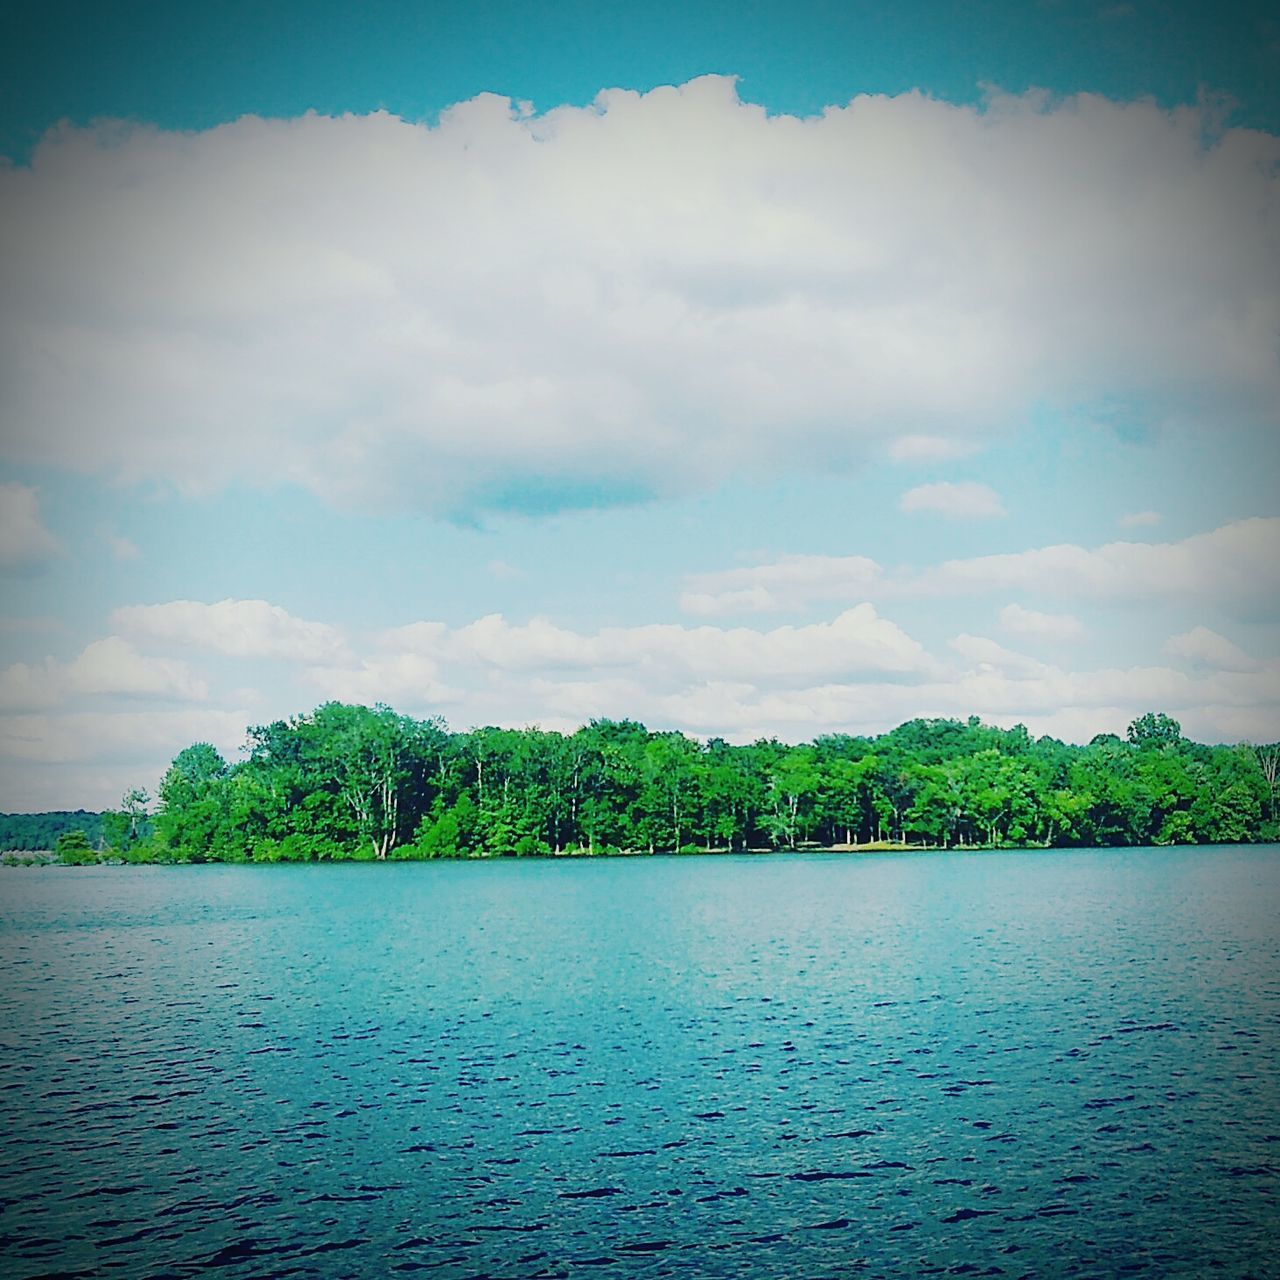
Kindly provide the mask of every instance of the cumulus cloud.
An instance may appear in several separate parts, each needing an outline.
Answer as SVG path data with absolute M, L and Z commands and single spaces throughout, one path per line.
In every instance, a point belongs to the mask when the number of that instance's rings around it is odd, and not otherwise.
M 1070 614 L 1046 613 L 1011 603 L 1000 609 L 999 618 L 1002 628 L 1016 635 L 1053 642 L 1071 641 L 1083 636 L 1084 628 L 1079 619 Z
M 1022 722 L 1036 734 L 1047 733 L 1080 743 L 1103 731 L 1123 733 L 1128 723 L 1153 705 L 1175 711 L 1188 733 L 1206 741 L 1269 740 L 1275 736 L 1280 715 L 1280 693 L 1275 679 L 1235 688 L 1189 677 L 1165 668 L 1108 669 L 1072 674 L 1052 667 L 1015 676 L 978 661 L 951 680 L 913 684 L 840 683 L 793 689 L 763 687 L 744 682 L 710 681 L 655 698 L 634 687 L 617 689 L 588 684 L 573 685 L 569 719 L 591 704 L 623 708 L 606 714 L 634 714 L 638 705 L 649 722 L 743 742 L 771 735 L 794 741 L 829 732 L 881 733 L 912 717 L 964 717 L 975 712 L 989 722 L 1007 725 Z
M 662 625 L 611 628 L 585 634 L 541 618 L 517 625 L 496 614 L 461 627 L 426 621 L 385 632 L 376 651 L 355 668 L 314 668 L 307 675 L 327 696 L 390 701 L 424 711 L 443 712 L 456 724 L 528 724 L 567 730 L 598 716 L 638 718 L 655 727 L 748 740 L 765 734 L 801 739 L 829 731 L 881 732 L 912 716 L 981 716 L 1002 723 L 1025 722 L 1035 730 L 1086 740 L 1099 731 L 1121 730 L 1139 713 L 1156 706 L 1174 712 L 1212 741 L 1246 731 L 1265 737 L 1280 722 L 1280 668 L 1189 673 L 1169 666 L 1106 667 L 1075 671 L 1018 652 L 986 637 L 962 633 L 949 641 L 947 659 L 937 658 L 865 603 L 824 623 L 766 630 Z
M 927 512 L 960 519 L 1000 517 L 1007 514 L 999 497 L 989 486 L 975 482 L 939 482 L 915 487 L 904 494 L 900 500 L 900 509 L 907 513 Z
M 1280 719 L 1280 663 L 1267 668 L 1257 666 L 1247 674 L 1223 671 L 1194 676 L 1168 666 L 1105 667 L 1089 670 L 1071 670 L 1018 653 L 984 637 L 959 635 L 949 645 L 964 660 L 951 679 L 927 690 L 937 702 L 950 707 L 948 714 L 962 715 L 966 705 L 980 707 L 980 714 L 998 717 L 1025 716 L 1039 720 L 1094 710 L 1122 709 L 1129 714 L 1125 724 L 1141 711 L 1155 707 L 1190 715 L 1198 726 L 1212 724 L 1223 709 L 1254 713 L 1256 723 L 1275 726 Z M 1091 729 L 1088 736 L 1105 729 L 1105 725 Z M 1218 730 L 1209 730 L 1212 739 L 1220 737 Z
M 29 570 L 41 566 L 57 553 L 59 543 L 42 522 L 39 507 L 39 497 L 36 489 L 17 483 L 2 483 L 0 487 L 0 569 L 13 570 Z
M 0 709 L 34 709 L 53 706 L 62 701 L 66 686 L 65 671 L 61 665 L 51 658 L 46 658 L 43 663 L 14 663 L 0 671 Z
M 1136 512 L 1127 513 L 1120 517 L 1119 524 L 1124 527 L 1138 527 L 1153 526 L 1159 524 L 1162 518 L 1160 514 L 1150 509 Z
M 1214 601 L 1247 616 L 1272 615 L 1280 604 L 1280 517 L 1244 519 L 1173 543 L 1114 542 L 1095 549 L 1063 544 L 1019 552 L 953 560 L 928 569 L 915 576 L 905 588 L 916 595 L 950 595 L 1025 589 L 1059 597 L 1110 600 L 1174 598 Z
M 798 609 L 817 602 L 862 600 L 882 587 L 882 569 L 874 560 L 859 556 L 787 555 L 772 562 L 722 571 L 688 575 L 679 602 L 685 612 L 701 615 L 740 612 L 765 612 Z
M 0 708 L 34 709 L 58 706 L 74 695 L 111 696 L 199 702 L 208 697 L 208 687 L 184 662 L 145 656 L 119 636 L 110 636 L 90 643 L 78 656 L 66 664 L 49 657 L 39 664 L 15 663 L 0 672 Z
M 383 703 L 417 709 L 428 707 L 433 710 L 458 703 L 463 696 L 463 691 L 440 680 L 439 663 L 419 653 L 401 651 L 381 654 L 352 666 L 314 666 L 306 671 L 306 680 L 322 691 L 325 698 L 367 705 Z
M 1039 677 L 1050 670 L 1047 664 L 1009 649 L 988 638 L 962 633 L 949 642 L 950 647 L 969 663 L 972 671 L 982 675 L 995 674 L 1015 678 Z
M 207 697 L 208 691 L 204 681 L 195 677 L 184 662 L 141 655 L 128 641 L 116 636 L 110 636 L 89 644 L 67 669 L 71 691 L 89 694 L 120 694 L 189 700 L 201 700 Z
M 917 676 L 937 666 L 920 644 L 866 603 L 845 611 L 831 621 L 762 631 L 750 628 L 688 627 L 669 623 L 604 629 L 590 635 L 563 628 L 541 617 L 524 624 L 512 624 L 496 613 L 454 630 L 439 623 L 418 623 L 388 633 L 383 641 L 390 650 L 413 653 L 436 662 L 520 672 L 619 669 L 643 669 L 670 680 L 751 678 L 787 682 L 822 677 L 876 676 L 882 678 Z
M 1142 402 L 1153 424 L 1212 405 L 1215 431 L 1273 420 L 1278 396 L 1275 218 L 1280 139 L 1250 130 L 1206 130 L 1205 109 L 994 94 L 983 107 L 954 106 L 918 95 L 862 96 L 808 119 L 772 115 L 738 99 L 732 79 L 708 77 L 642 94 L 608 89 L 589 106 L 531 114 L 492 94 L 453 107 L 432 127 L 384 115 L 238 120 L 201 133 L 110 123 L 51 131 L 25 166 L 0 169 L 1 406 L 10 455 L 27 465 L 61 465 L 200 488 L 238 482 L 300 485 L 334 502 L 470 516 L 489 508 L 532 511 L 624 501 L 721 482 L 728 472 L 855 465 L 868 452 L 939 458 L 1038 407 Z
M 771 734 L 796 741 L 826 732 L 880 733 L 912 717 L 963 717 L 976 713 L 991 722 L 1006 725 L 1023 722 L 1036 734 L 1046 733 L 1080 743 L 1103 731 L 1122 732 L 1135 716 L 1155 705 L 1176 713 L 1189 734 L 1205 741 L 1272 740 L 1280 727 L 1280 671 L 1262 671 L 1243 676 L 1195 678 L 1167 667 L 1109 668 L 1072 672 L 1022 656 L 980 637 L 965 636 L 952 643 L 962 662 L 945 678 L 911 683 L 843 682 L 788 689 L 743 682 L 711 681 L 647 701 L 666 722 L 695 733 L 718 734 L 740 741 Z M 576 689 L 580 702 L 588 701 L 588 690 Z
M 1172 543 L 1115 542 L 1091 549 L 1071 543 L 948 561 L 916 570 L 905 568 L 891 575 L 870 557 L 793 555 L 754 565 L 687 575 L 679 601 L 684 611 L 702 615 L 799 609 L 815 603 L 863 598 L 875 600 L 1022 591 L 1049 597 L 1103 602 L 1178 597 L 1219 604 L 1251 617 L 1272 614 L 1280 603 L 1280 517 L 1245 519 Z M 1012 602 L 1000 611 L 1001 625 L 1012 633 L 1064 640 L 1077 638 L 1084 630 L 1073 614 L 1040 612 Z
M 581 632 L 543 618 L 515 624 L 496 614 L 460 627 L 426 621 L 386 631 L 358 658 L 298 666 L 303 685 L 277 688 L 249 708 L 244 690 L 219 707 L 174 710 L 146 703 L 207 697 L 207 689 L 182 662 L 143 655 L 121 636 L 107 636 L 67 663 L 15 664 L 0 674 L 0 737 L 0 797 L 11 810 L 33 807 L 36 795 L 52 794 L 50 776 L 87 789 L 54 797 L 61 803 L 114 803 L 122 780 L 153 787 L 174 753 L 195 740 L 210 740 L 227 754 L 241 744 L 246 725 L 295 712 L 320 696 L 369 703 L 384 701 L 416 714 L 443 713 L 454 726 L 536 724 L 566 732 L 598 716 L 639 718 L 651 726 L 742 741 L 774 735 L 796 741 L 827 732 L 878 733 L 914 716 L 978 716 L 1079 741 L 1105 730 L 1121 731 L 1135 716 L 1154 707 L 1176 714 L 1189 735 L 1205 740 L 1274 740 L 1280 733 L 1280 662 L 1254 662 L 1223 637 L 1202 627 L 1170 640 L 1166 651 L 1181 664 L 1068 670 L 979 635 L 959 634 L 936 656 L 867 603 L 820 623 L 767 629 L 659 624 Z M 143 700 L 138 709 L 95 705 L 104 696 Z
M 1164 648 L 1171 656 L 1182 659 L 1194 665 L 1220 671 L 1235 672 L 1250 672 L 1258 669 L 1260 664 L 1227 638 L 1203 626 L 1197 626 L 1189 631 L 1170 638 Z
M 330 625 L 294 617 L 283 608 L 261 600 L 227 599 L 211 604 L 182 600 L 153 605 L 127 606 L 116 609 L 111 616 L 113 626 L 136 638 L 184 650 L 208 650 L 238 658 L 276 658 L 316 663 L 349 661 L 350 651 L 340 632 Z

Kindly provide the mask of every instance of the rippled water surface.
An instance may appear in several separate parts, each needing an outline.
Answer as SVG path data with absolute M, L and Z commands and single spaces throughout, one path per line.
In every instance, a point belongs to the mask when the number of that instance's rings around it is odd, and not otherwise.
M 1253 848 L 922 855 L 744 857 L 372 866 L 12 869 L 0 874 L 0 1268 L 6 1276 L 444 1276 L 1279 1276 L 1280 1070 L 1280 847 Z

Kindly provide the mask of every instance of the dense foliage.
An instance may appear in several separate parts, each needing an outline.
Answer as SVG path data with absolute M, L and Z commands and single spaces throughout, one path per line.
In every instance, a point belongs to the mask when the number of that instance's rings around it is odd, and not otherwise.
M 388 709 L 329 703 L 306 715 L 250 729 L 244 759 L 231 765 L 206 742 L 182 750 L 163 779 L 150 832 L 142 793 L 131 791 L 121 812 L 108 816 L 112 850 L 129 858 L 181 861 L 290 861 L 836 847 L 891 841 L 930 846 L 1113 845 L 1277 839 L 1276 747 L 1202 746 L 1183 739 L 1177 721 L 1155 712 L 1133 721 L 1126 740 L 1103 734 L 1083 748 L 978 721 L 914 720 L 878 737 L 831 735 L 794 747 L 770 739 L 736 747 L 716 738 L 703 744 L 676 732 L 651 732 L 631 721 L 595 721 L 573 733 L 487 728 L 451 734 L 439 719 L 415 720 Z
M 68 865 L 88 865 L 94 863 L 97 859 L 94 849 L 84 831 L 76 828 L 60 835 L 57 840 L 55 851 L 60 861 Z
M 22 851 L 53 850 L 60 836 L 73 830 L 81 830 L 95 848 L 103 840 L 103 814 L 78 810 L 22 814 L 0 814 L 0 849 Z

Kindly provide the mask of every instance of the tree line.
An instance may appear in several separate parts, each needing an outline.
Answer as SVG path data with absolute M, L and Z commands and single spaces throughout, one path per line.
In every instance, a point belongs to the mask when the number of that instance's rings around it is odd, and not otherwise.
M 106 815 L 99 848 L 79 839 L 63 851 L 68 862 L 106 855 L 141 861 L 204 862 L 369 860 L 859 847 L 884 843 L 935 847 L 1104 846 L 1277 840 L 1277 746 L 1206 746 L 1183 739 L 1177 720 L 1153 711 L 1133 721 L 1125 739 L 1103 733 L 1083 747 L 978 720 L 914 719 L 879 737 L 830 734 L 796 746 L 765 738 L 744 746 L 650 730 L 631 720 L 595 720 L 569 735 L 538 729 L 483 728 L 452 734 L 440 718 L 413 719 L 382 705 L 369 707 L 330 702 L 307 714 L 249 729 L 243 760 L 230 764 L 207 742 L 183 749 L 165 774 L 153 807 L 145 793 L 131 790 L 120 810 Z
M 104 843 L 104 814 L 81 809 L 72 811 L 53 811 L 37 813 L 0 813 L 0 851 L 31 851 L 52 850 L 60 837 L 73 830 L 81 830 L 91 845 L 97 846 Z

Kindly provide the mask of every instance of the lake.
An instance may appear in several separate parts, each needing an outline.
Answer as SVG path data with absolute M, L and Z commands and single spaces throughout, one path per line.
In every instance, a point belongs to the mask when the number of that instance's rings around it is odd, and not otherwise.
M 1091 851 L 657 858 L 329 866 L 19 869 L 0 872 L 0 1267 L 6 1277 L 65 1276 L 436 1277 L 1217 1276 L 1280 1276 L 1280 846 Z

